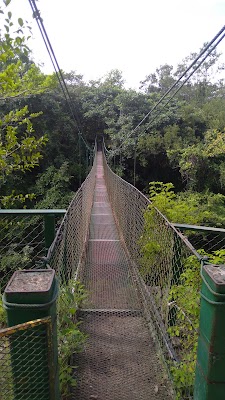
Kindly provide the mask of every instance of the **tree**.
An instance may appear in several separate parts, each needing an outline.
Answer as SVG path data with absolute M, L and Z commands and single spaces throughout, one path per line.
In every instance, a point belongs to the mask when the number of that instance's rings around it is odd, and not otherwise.
M 144 81 L 140 82 L 141 84 L 140 89 L 144 90 L 147 93 L 160 93 L 161 95 L 167 91 L 173 84 L 175 81 L 175 79 L 173 75 L 173 66 L 166 64 L 164 64 L 157 68 L 155 73 L 152 73 L 147 76 Z
M 51 76 L 45 76 L 35 64 L 29 61 L 30 52 L 26 42 L 28 38 L 25 35 L 26 28 L 22 19 L 18 19 L 19 28 L 14 32 L 12 32 L 14 25 L 12 21 L 12 12 L 7 10 L 11 0 L 4 0 L 5 7 L 4 11 L 0 8 L 0 12 L 4 18 L 4 31 L 0 29 L 0 102 L 2 110 L 0 114 L 0 188 L 3 195 L 0 199 L 0 204 L 6 207 L 15 201 L 24 201 L 31 196 L 13 192 L 9 193 L 9 189 L 6 185 L 9 177 L 23 174 L 38 165 L 41 158 L 41 150 L 46 144 L 47 138 L 44 134 L 38 138 L 35 136 L 33 126 L 33 119 L 37 118 L 41 113 L 30 113 L 28 106 L 18 107 L 18 100 L 21 98 L 29 98 L 30 95 L 42 93 L 55 85 L 55 79 Z

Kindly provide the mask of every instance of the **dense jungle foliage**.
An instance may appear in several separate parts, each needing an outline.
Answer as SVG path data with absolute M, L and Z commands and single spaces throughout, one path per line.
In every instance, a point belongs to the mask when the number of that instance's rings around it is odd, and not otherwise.
M 121 72 L 115 69 L 102 79 L 86 82 L 81 75 L 71 72 L 65 73 L 66 82 L 85 138 L 90 145 L 94 144 L 95 138 L 104 136 L 107 147 L 115 151 L 114 161 L 117 172 L 129 181 L 133 182 L 134 154 L 136 154 L 136 186 L 146 193 L 150 181 L 172 182 L 176 192 L 181 191 L 185 192 L 184 197 L 192 196 L 193 202 L 205 202 L 204 198 L 209 198 L 214 210 L 224 205 L 225 181 L 224 153 L 225 147 L 224 131 L 225 123 L 225 82 L 220 77 L 220 71 L 224 69 L 219 60 L 220 55 L 214 50 L 211 55 L 177 95 L 149 126 L 149 122 L 155 115 L 150 116 L 135 133 L 135 137 L 130 133 L 189 64 L 197 54 L 190 54 L 176 69 L 169 65 L 162 65 L 141 82 L 139 91 L 125 88 Z M 1 137 L 0 149 L 1 159 L 0 168 L 1 208 L 32 207 L 62 207 L 67 205 L 73 193 L 79 187 L 79 175 L 84 179 L 90 162 L 90 155 L 81 143 L 81 160 L 78 155 L 79 144 L 77 128 L 74 122 L 55 76 L 45 76 L 33 62 L 29 46 L 29 30 L 23 20 L 19 19 L 17 29 L 12 21 L 12 14 L 8 9 L 11 1 L 4 1 L 7 6 L 2 17 L 6 26 L 1 32 L 0 73 L 1 109 L 0 121 Z M 217 224 L 213 217 L 210 223 Z

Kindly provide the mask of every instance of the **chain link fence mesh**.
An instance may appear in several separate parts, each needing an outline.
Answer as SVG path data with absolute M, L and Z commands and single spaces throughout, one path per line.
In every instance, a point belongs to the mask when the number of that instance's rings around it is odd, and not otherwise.
M 45 228 L 44 215 L 34 215 L 33 209 L 29 215 L 29 210 L 26 210 L 27 214 L 23 214 L 22 210 L 18 215 L 15 210 L 1 210 L 0 215 L 0 290 L 2 293 L 13 272 L 18 269 L 22 269 L 39 268 L 43 266 L 43 257 L 45 257 L 47 251 L 45 243 Z M 59 215 L 55 215 L 56 229 L 59 227 L 62 217 Z
M 78 385 L 73 391 L 72 398 L 85 400 L 92 398 L 108 400 L 117 398 L 133 400 L 148 399 L 150 394 L 152 399 L 172 399 L 172 392 L 160 362 L 162 355 L 177 392 L 177 399 L 191 399 L 193 395 L 193 387 L 198 331 L 200 264 L 201 257 L 186 237 L 178 230 L 157 210 L 152 206 L 147 198 L 135 188 L 113 173 L 108 166 L 104 157 L 98 152 L 92 170 L 70 204 L 47 255 L 47 264 L 56 271 L 60 284 L 64 288 L 74 280 L 80 280 L 85 285 L 89 295 L 85 307 L 79 311 L 79 317 L 83 322 L 81 326 L 88 338 L 84 351 L 74 356 L 73 365 L 79 365 L 78 372 L 74 373 Z M 16 245 L 21 258 L 26 246 L 32 247 L 37 261 L 45 252 L 43 225 L 39 216 L 35 217 L 35 223 L 25 219 L 14 219 L 13 224 L 8 216 L 2 219 L 1 243 L 4 257 L 10 246 Z M 223 243 L 224 238 L 218 233 L 211 241 L 206 238 L 206 244 L 210 250 Z M 2 277 L 7 277 L 5 285 L 13 270 L 5 267 L 1 269 Z M 23 268 L 33 267 L 33 261 L 29 258 Z M 10 349 L 9 339 L 4 339 Z M 4 360 L 7 366 L 8 355 Z M 198 242 L 192 242 L 198 248 Z
M 206 227 L 198 226 L 185 225 L 174 223 L 175 228 L 184 234 L 183 235 L 187 236 L 189 241 L 194 247 L 196 249 L 203 249 L 207 253 L 212 253 L 216 251 L 225 249 L 225 229 L 221 228 Z
M 65 215 L 55 238 L 48 252 L 47 257 L 49 265 L 53 270 L 55 268 L 60 284 L 66 285 L 71 279 L 76 279 L 79 270 L 83 268 L 88 237 L 88 233 L 90 221 L 91 211 L 93 200 L 95 182 L 96 166 L 96 158 L 95 160 L 92 169 L 84 182 L 75 195 Z
M 2 292 L 14 271 L 18 269 L 24 269 L 50 267 L 56 270 L 61 288 L 58 312 L 65 311 L 65 305 L 61 308 L 60 303 L 69 299 L 75 286 L 70 282 L 76 278 L 77 270 L 81 268 L 85 252 L 88 228 L 93 197 L 93 191 L 95 180 L 95 164 L 86 180 L 76 194 L 69 207 L 62 221 L 61 212 L 56 217 L 56 226 L 57 232 L 54 240 L 48 251 L 45 241 L 45 215 L 27 215 L 11 213 L 7 210 L 5 216 L 2 212 L 0 216 L 1 231 L 0 235 L 1 265 L 0 273 L 1 277 L 1 286 Z M 7 385 L 3 395 L 0 390 L 0 399 L 19 400 L 25 399 L 50 399 L 50 392 L 47 392 L 48 376 L 40 378 L 40 384 L 43 389 L 30 391 L 30 386 L 26 397 L 21 396 L 23 385 L 18 390 L 15 376 L 22 379 L 30 379 L 28 368 L 33 362 L 37 367 L 33 371 L 34 387 L 39 376 L 38 368 L 43 368 L 44 359 L 43 354 L 46 350 L 46 334 L 44 325 L 30 331 L 30 325 L 23 329 L 13 327 L 14 330 L 0 330 L 1 361 L 3 366 L 1 378 L 10 385 L 10 392 Z M 70 380 L 68 373 L 70 369 L 70 357 L 60 353 L 60 374 L 67 374 L 66 379 Z M 73 303 L 66 311 L 67 315 L 60 315 L 59 321 L 67 318 L 72 318 L 70 307 L 78 307 Z M 20 351 L 24 353 L 25 359 L 24 367 L 25 371 L 23 376 L 20 358 Z M 59 351 L 61 352 L 66 346 L 61 335 L 59 335 Z M 4 317 L 0 310 L 0 328 L 5 325 Z M 13 352 L 13 357 L 11 361 L 11 345 L 12 339 L 17 350 Z M 30 354 L 26 353 L 28 349 L 28 342 L 30 346 Z M 39 333 L 35 336 L 36 329 Z M 60 218 L 62 222 L 59 227 Z M 73 336 L 76 331 L 74 327 Z M 33 353 L 36 358 L 34 361 Z M 34 342 L 34 351 L 32 350 Z M 70 335 L 67 336 L 71 340 Z
M 42 320 L 31 321 L 26 323 L 9 328 L 0 331 L 0 399 L 3 400 L 54 400 L 54 384 L 52 350 L 52 340 L 51 319 L 47 318 Z
M 174 227 L 158 210 L 153 207 L 148 199 L 135 188 L 112 172 L 104 158 L 104 170 L 109 197 L 117 224 L 119 228 L 121 238 L 132 263 L 134 274 L 142 299 L 145 317 L 165 362 L 176 391 L 176 399 L 191 399 L 193 395 L 194 373 L 195 369 L 198 332 L 198 321 L 200 301 L 199 291 L 200 279 L 200 262 L 201 257 L 185 236 Z M 196 285 L 192 285 L 192 274 L 197 272 L 194 276 L 197 281 Z
M 79 317 L 82 321 L 81 328 L 88 336 L 84 349 L 81 353 L 74 356 L 74 364 L 79 366 L 76 374 L 77 386 L 73 392 L 73 398 L 79 400 L 97 399 L 111 400 L 118 399 L 123 400 L 172 399 L 172 392 L 153 340 L 150 336 L 147 324 L 143 316 L 143 307 L 136 276 L 125 250 L 115 222 L 105 183 L 102 161 L 102 152 L 97 153 L 97 171 L 93 205 L 91 215 L 88 243 L 84 268 L 79 271 L 78 279 L 82 281 L 87 289 L 89 294 L 86 308 L 79 309 Z M 125 209 L 119 209 L 123 213 Z M 117 188 L 113 187 L 115 193 Z

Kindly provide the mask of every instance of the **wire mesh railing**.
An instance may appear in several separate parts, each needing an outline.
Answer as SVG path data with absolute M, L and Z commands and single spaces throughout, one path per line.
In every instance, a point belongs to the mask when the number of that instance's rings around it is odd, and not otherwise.
M 165 361 L 176 390 L 178 399 L 187 399 L 192 398 L 193 394 L 194 375 L 195 371 L 200 299 L 199 293 L 201 280 L 200 275 L 200 261 L 202 257 L 191 244 L 158 210 L 153 207 L 148 199 L 135 188 L 112 172 L 104 159 L 104 169 L 108 193 L 119 230 L 127 252 L 130 257 L 142 295 L 142 299 L 145 311 L 145 315 Z
M 195 371 L 200 301 L 199 291 L 201 282 L 200 273 L 200 262 L 204 256 L 194 248 L 202 248 L 206 251 L 213 251 L 224 247 L 224 232 L 211 229 L 204 232 L 199 228 L 199 235 L 193 235 L 192 243 L 181 233 L 180 229 L 189 230 L 188 226 L 183 227 L 171 223 L 156 209 L 152 205 L 148 199 L 134 187 L 113 173 L 103 157 L 105 178 L 108 194 L 122 243 L 131 263 L 132 269 L 132 278 L 137 283 L 146 318 L 149 328 L 158 344 L 177 392 L 177 399 L 193 399 L 193 387 Z M 66 288 L 73 294 L 77 277 L 82 277 L 85 264 L 86 250 L 93 201 L 96 171 L 96 158 L 92 169 L 85 181 L 77 192 L 66 213 L 46 256 L 46 244 L 43 219 L 39 214 L 34 216 L 20 215 L 13 216 L 0 214 L 1 231 L 0 236 L 0 245 L 2 252 L 1 277 L 4 287 L 15 268 L 32 268 L 45 258 L 45 262 L 56 271 L 62 291 Z M 3 355 L 0 361 L 0 384 L 4 385 L 8 379 L 9 390 L 7 399 L 23 399 L 15 395 L 15 381 L 13 372 L 14 364 L 10 358 L 11 342 L 10 336 L 14 331 L 8 331 L 2 330 L 0 334 L 0 351 Z M 28 257 L 31 247 L 34 257 Z M 15 259 L 7 251 L 15 252 Z M 38 336 L 46 339 L 46 332 Z M 11 261 L 11 265 L 6 263 L 6 256 Z M 19 330 L 18 341 L 23 336 Z M 25 328 L 29 337 L 29 329 Z M 194 226 L 190 232 L 195 231 Z
M 96 160 L 95 158 L 91 171 L 82 185 L 76 193 L 65 215 L 55 238 L 48 252 L 47 257 L 49 266 L 53 269 L 55 269 L 61 284 L 67 284 L 71 279 L 75 279 L 82 268 L 85 255 L 85 251 L 88 237 L 90 219 L 93 200 L 95 180 L 96 170 Z
M 52 327 L 51 318 L 45 318 L 36 321 L 32 321 L 9 328 L 0 331 L 0 400 L 54 400 L 54 373 L 52 353 Z
M 62 217 L 67 210 L 0 210 L 0 291 L 3 291 L 10 277 L 15 270 L 20 269 L 40 268 L 49 261 L 51 267 L 57 271 L 61 279 L 68 281 L 74 274 L 81 261 L 84 250 L 89 223 L 91 206 L 93 198 L 93 194 L 95 173 L 95 163 L 91 171 L 82 185 L 75 195 L 62 222 Z M 56 230 L 57 232 L 54 242 L 53 241 Z M 53 215 L 55 221 L 50 220 Z
M 36 268 L 43 265 L 43 257 L 46 256 L 50 242 L 54 237 L 54 232 L 59 225 L 65 210 L 0 210 L 0 291 L 3 291 L 10 277 L 15 270 L 20 269 L 25 269 Z M 49 216 L 54 218 L 54 226 L 50 227 L 53 232 L 50 232 L 51 238 L 49 238 Z
M 211 227 L 201 226 L 182 224 L 175 223 L 174 226 L 186 236 L 193 246 L 197 249 L 203 249 L 207 253 L 211 253 L 225 249 L 225 229 L 221 228 L 217 228 Z
M 158 359 L 156 348 L 147 328 L 143 315 L 140 295 L 129 259 L 120 242 L 105 184 L 102 162 L 102 153 L 98 150 L 97 159 L 97 168 L 95 192 L 90 225 L 90 234 L 85 268 L 81 277 L 89 295 L 86 304 L 79 311 L 79 315 L 82 319 L 81 330 L 88 334 L 83 352 L 75 356 L 75 362 L 78 367 L 77 373 L 78 379 L 76 388 L 74 392 L 74 399 L 100 398 L 105 400 L 120 399 L 146 400 L 155 396 L 160 399 L 171 399 L 171 387 L 164 373 L 164 369 Z
M 8 255 L 7 269 L 1 264 L 2 289 L 4 289 L 13 272 L 18 269 L 24 269 L 50 267 L 56 271 L 61 288 L 58 306 L 58 321 L 64 332 L 64 336 L 61 332 L 58 337 L 60 368 L 60 384 L 64 385 L 62 389 L 67 393 L 66 382 L 72 382 L 72 376 L 69 376 L 70 366 L 70 355 L 60 354 L 69 346 L 68 339 L 74 341 L 73 348 L 77 349 L 84 340 L 74 320 L 74 313 L 71 309 L 76 309 L 77 305 L 76 301 L 86 296 L 82 294 L 83 288 L 78 288 L 79 293 L 75 295 L 76 289 L 76 279 L 78 271 L 82 268 L 89 228 L 89 224 L 95 183 L 96 165 L 96 160 L 91 171 L 82 185 L 75 195 L 60 225 L 56 223 L 57 232 L 54 239 L 53 232 L 53 226 L 49 226 L 49 216 L 52 216 L 54 210 L 45 210 L 46 218 L 41 215 L 24 215 L 25 211 L 14 213 L 7 210 L 1 215 L 3 229 L 1 233 L 1 249 L 3 262 Z M 32 332 L 30 341 L 31 357 L 23 347 L 23 343 L 28 343 L 30 335 L 29 325 L 22 335 L 19 328 L 15 327 L 8 331 L 0 330 L 0 348 L 2 367 L 4 381 L 1 386 L 1 377 L 0 381 L 0 399 L 20 400 L 25 399 L 51 399 L 50 394 L 46 392 L 43 382 L 40 379 L 40 383 L 43 387 L 43 395 L 37 391 L 39 397 L 35 397 L 37 392 L 28 392 L 27 397 L 23 397 L 20 392 L 15 392 L 17 387 L 12 369 L 10 340 L 6 338 L 13 333 L 18 334 L 17 346 L 19 350 L 21 341 L 21 348 L 25 355 L 25 368 L 32 363 L 38 368 L 42 366 L 42 361 L 36 352 L 36 361 L 32 355 Z M 13 362 L 18 369 L 20 365 L 20 351 L 13 353 Z M 10 386 L 9 397 L 5 397 L 8 386 L 4 386 L 7 379 Z M 60 220 L 66 210 L 57 210 Z M 30 256 L 23 259 L 25 248 L 28 253 L 31 248 Z M 15 253 L 15 261 L 12 265 L 13 259 L 11 247 Z M 45 375 L 45 385 L 49 386 L 50 384 Z M 1 327 L 1 313 L 2 307 L 0 303 L 0 329 Z M 68 309 L 65 308 L 68 300 L 71 300 Z M 42 339 L 46 341 L 43 334 L 39 332 Z M 45 352 L 44 342 L 40 345 Z M 47 249 L 52 238 L 52 245 Z M 67 323 L 71 317 L 71 324 Z M 34 384 L 37 378 L 34 376 Z M 40 210 L 35 211 L 40 214 Z M 6 252 L 10 247 L 10 252 Z
M 124 240 L 126 246 L 129 251 L 129 253 L 133 260 L 138 262 L 140 254 L 139 240 L 144 228 L 144 211 L 149 204 L 149 200 L 133 186 L 112 172 L 107 163 L 105 158 L 103 159 L 104 165 L 104 171 L 108 193 L 114 214 L 115 220 L 120 232 L 122 232 L 122 240 Z

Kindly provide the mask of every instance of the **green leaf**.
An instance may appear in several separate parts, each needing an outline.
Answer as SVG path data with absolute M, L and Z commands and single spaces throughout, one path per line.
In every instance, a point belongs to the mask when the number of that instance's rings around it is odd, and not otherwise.
M 11 19 L 12 15 L 12 14 L 9 10 L 8 14 L 8 18 Z
M 15 40 L 16 44 L 19 45 L 22 43 L 22 40 L 18 35 Z
M 10 4 L 11 0 L 3 0 L 5 5 L 8 6 Z
M 18 22 L 21 27 L 23 26 L 23 19 L 22 18 L 18 18 Z

